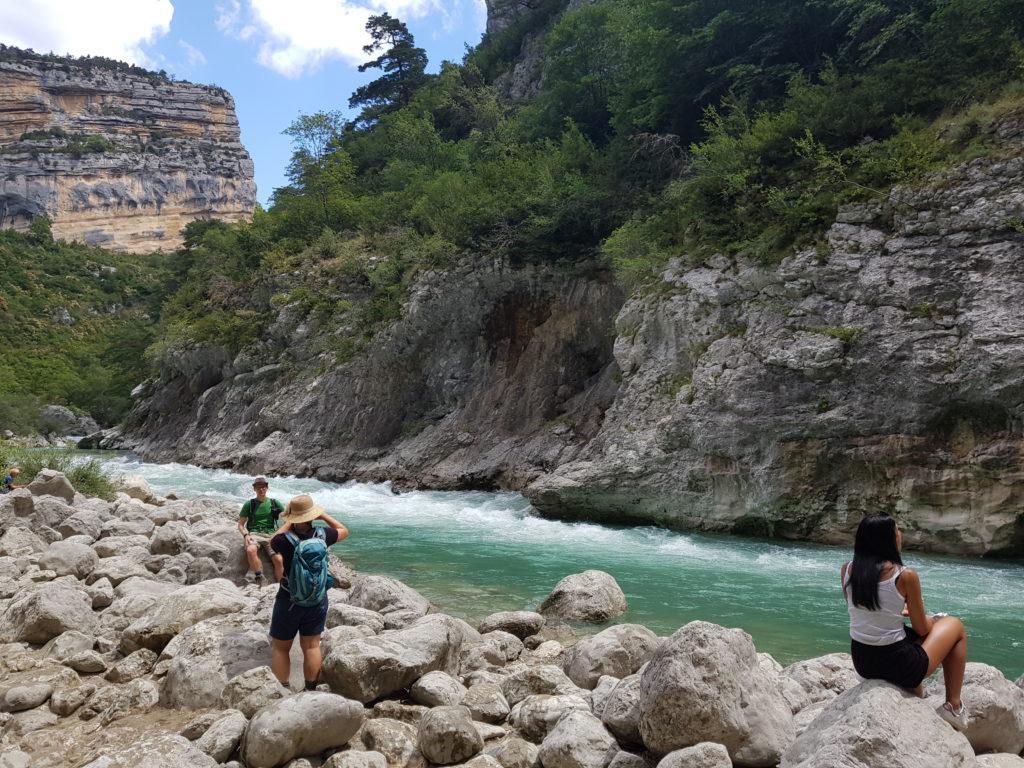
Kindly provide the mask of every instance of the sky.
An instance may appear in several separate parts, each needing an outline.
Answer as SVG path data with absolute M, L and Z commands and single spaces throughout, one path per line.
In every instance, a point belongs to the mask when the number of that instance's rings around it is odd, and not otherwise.
M 386 11 L 406 22 L 419 45 L 427 50 L 432 73 L 446 60 L 461 61 L 467 45 L 479 43 L 487 18 L 483 0 L 87 0 L 0 0 L 0 42 L 43 52 L 100 55 L 127 61 L 197 83 L 214 84 L 225 88 L 234 96 L 243 142 L 254 158 L 259 200 L 266 204 L 274 188 L 285 184 L 284 171 L 291 153 L 290 141 L 281 133 L 297 115 L 322 110 L 347 110 L 348 96 L 360 85 L 379 75 L 379 69 L 360 74 L 356 67 L 368 58 L 361 48 L 368 40 L 364 26 L 369 14 Z

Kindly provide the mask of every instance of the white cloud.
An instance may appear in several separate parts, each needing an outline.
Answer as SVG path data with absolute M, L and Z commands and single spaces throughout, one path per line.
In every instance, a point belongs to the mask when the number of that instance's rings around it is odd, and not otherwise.
M 187 68 L 192 69 L 203 66 L 207 63 L 206 57 L 200 50 L 183 39 L 179 39 L 178 44 L 183 50 L 185 57 L 185 63 Z
M 41 52 L 78 55 L 101 55 L 146 66 L 153 64 L 142 47 L 169 32 L 174 9 L 170 0 L 4 0 L 0 4 L 0 41 Z
M 285 76 L 294 78 L 317 68 L 328 60 L 339 59 L 355 65 L 367 59 L 361 48 L 370 41 L 364 26 L 370 15 L 386 11 L 404 20 L 436 12 L 447 18 L 449 13 L 443 0 L 364 0 L 357 2 L 350 0 L 245 0 L 244 9 L 241 0 L 224 0 L 216 5 L 218 29 L 241 39 L 255 42 L 258 46 L 257 62 Z

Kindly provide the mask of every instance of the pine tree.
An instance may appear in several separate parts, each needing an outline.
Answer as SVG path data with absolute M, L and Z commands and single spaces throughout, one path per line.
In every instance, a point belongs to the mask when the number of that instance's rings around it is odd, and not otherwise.
M 406 106 L 419 86 L 426 81 L 427 56 L 424 49 L 415 46 L 415 42 L 405 23 L 386 13 L 369 17 L 366 27 L 373 41 L 364 47 L 364 52 L 370 55 L 380 52 L 378 57 L 359 66 L 359 71 L 364 72 L 370 69 L 381 69 L 384 75 L 357 89 L 349 100 L 349 107 L 364 107 L 354 125 L 360 127 L 369 127 L 386 114 Z

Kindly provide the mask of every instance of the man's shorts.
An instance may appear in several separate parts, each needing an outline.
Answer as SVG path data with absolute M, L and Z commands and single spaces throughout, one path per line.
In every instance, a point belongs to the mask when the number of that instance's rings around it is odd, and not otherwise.
M 306 607 L 295 605 L 287 598 L 275 600 L 269 635 L 275 639 L 284 641 L 293 640 L 297 632 L 302 637 L 314 636 L 322 634 L 324 630 L 328 611 L 328 601 L 326 597 L 320 606 Z
M 269 557 L 273 557 L 276 553 L 271 544 L 272 536 L 256 533 L 249 533 L 253 540 L 253 543 Z

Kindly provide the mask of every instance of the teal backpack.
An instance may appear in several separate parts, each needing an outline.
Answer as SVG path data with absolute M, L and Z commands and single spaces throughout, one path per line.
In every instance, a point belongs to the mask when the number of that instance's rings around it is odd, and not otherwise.
M 315 528 L 313 538 L 301 539 L 292 531 L 287 531 L 286 536 L 294 549 L 288 580 L 288 585 L 292 604 L 304 607 L 313 607 L 323 604 L 327 591 L 333 581 L 328 572 L 328 551 L 323 528 Z

